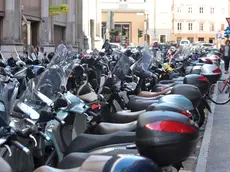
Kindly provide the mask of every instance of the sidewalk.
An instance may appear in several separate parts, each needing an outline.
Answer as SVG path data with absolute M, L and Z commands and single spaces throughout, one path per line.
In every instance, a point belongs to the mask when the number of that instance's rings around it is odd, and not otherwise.
M 196 172 L 230 172 L 230 103 L 229 103 L 225 105 L 216 105 L 213 103 L 211 103 L 212 113 L 209 113 L 207 123 L 203 140 L 199 156 L 197 165 Z M 220 102 L 226 100 L 228 95 L 221 94 L 217 94 L 217 89 L 215 89 L 215 92 L 213 97 L 214 101 L 215 99 Z M 230 75 L 227 75 L 223 74 L 222 80 Z M 219 85 L 218 83 L 217 86 Z

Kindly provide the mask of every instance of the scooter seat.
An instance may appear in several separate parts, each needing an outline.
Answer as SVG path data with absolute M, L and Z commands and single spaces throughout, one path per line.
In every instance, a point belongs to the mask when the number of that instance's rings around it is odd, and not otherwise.
M 69 145 L 65 154 L 68 155 L 69 153 L 78 152 L 88 152 L 93 150 L 94 149 L 105 146 L 109 145 L 125 143 L 131 143 L 135 141 L 136 139 L 136 134 L 137 133 L 133 132 L 120 131 L 115 133 L 103 135 L 84 134 L 81 134 L 74 139 Z
M 132 122 L 138 119 L 139 115 L 145 112 L 147 110 L 142 110 L 140 111 L 130 112 L 120 111 L 116 112 L 113 116 L 113 122 L 118 123 L 127 123 Z
M 35 172 L 81 172 L 83 171 L 79 168 L 81 167 L 78 167 L 70 169 L 59 169 L 48 166 L 43 166 L 39 168 L 34 171 Z
M 158 82 L 160 83 L 158 84 L 171 84 L 175 82 L 175 80 L 163 80 Z
M 99 124 L 95 130 L 95 133 L 98 134 L 109 134 L 114 133 L 120 131 L 129 131 L 131 132 L 136 130 L 136 127 L 137 121 L 132 121 L 134 122 L 120 124 L 118 123 L 109 123 L 103 122 Z
M 58 164 L 57 168 L 55 168 L 47 166 L 43 166 L 35 170 L 35 172 L 81 172 L 80 168 L 82 165 L 91 155 L 87 153 L 72 153 L 68 155 Z
M 162 80 L 158 83 L 161 84 L 170 84 L 175 82 L 176 81 L 184 81 L 184 77 L 177 77 L 179 78 L 174 78 L 171 80 Z
M 136 96 L 143 97 L 155 97 L 160 95 L 164 95 L 172 89 L 173 88 L 168 88 L 161 91 L 157 92 L 155 92 L 142 91 Z
M 133 97 L 135 98 L 130 99 L 130 100 L 127 105 L 127 108 L 134 112 L 139 111 L 145 110 L 149 107 L 148 106 L 154 103 L 158 103 L 159 100 L 157 99 L 140 99 Z M 160 100 L 160 97 L 159 98 Z
M 165 84 L 163 83 L 159 83 L 155 85 L 156 89 L 158 87 L 162 87 L 167 88 L 172 87 L 176 85 L 181 84 L 184 82 L 182 81 L 173 81 L 175 82 Z

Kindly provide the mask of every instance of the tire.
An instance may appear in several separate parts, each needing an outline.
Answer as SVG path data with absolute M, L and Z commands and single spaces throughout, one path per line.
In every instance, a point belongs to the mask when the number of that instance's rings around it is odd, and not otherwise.
M 215 85 L 217 84 L 212 84 L 209 88 L 208 94 L 211 95 L 214 93 Z
M 200 127 L 204 124 L 205 120 L 205 114 L 203 109 L 199 108 L 193 111 L 193 119 L 195 123 L 198 123 L 196 124 Z

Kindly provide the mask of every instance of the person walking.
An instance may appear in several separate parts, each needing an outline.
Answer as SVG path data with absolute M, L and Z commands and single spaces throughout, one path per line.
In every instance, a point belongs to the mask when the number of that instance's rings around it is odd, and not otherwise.
M 222 52 L 223 50 L 223 53 L 224 57 L 223 57 L 225 69 L 225 74 L 229 73 L 228 72 L 230 59 L 230 42 L 228 39 L 225 43 L 225 47 L 224 45 Z
M 105 53 L 109 55 L 111 55 L 113 50 L 112 49 L 110 44 L 108 40 L 106 40 L 102 47 L 102 49 L 105 49 Z
M 31 55 L 31 57 L 33 61 L 38 60 L 40 63 L 43 59 L 43 54 L 40 52 L 38 47 L 36 47 L 35 46 L 34 51 Z

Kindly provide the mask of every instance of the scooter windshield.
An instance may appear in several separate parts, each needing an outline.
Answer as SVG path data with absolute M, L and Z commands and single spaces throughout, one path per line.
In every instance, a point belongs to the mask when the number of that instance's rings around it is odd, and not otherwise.
M 113 72 L 111 72 L 115 75 L 116 75 L 117 78 L 122 81 L 124 80 L 126 75 L 129 73 L 130 67 L 132 65 L 133 61 L 127 56 L 123 53 L 122 54 L 121 52 L 120 57 L 115 66 L 113 69 Z
M 182 61 L 188 58 L 189 54 L 192 52 L 192 48 L 191 47 L 187 45 L 188 46 L 180 46 L 177 51 L 174 55 L 173 60 L 178 61 Z
M 58 93 L 63 93 L 65 90 L 67 82 L 67 78 L 71 71 L 71 66 L 78 61 L 76 60 L 78 59 L 74 59 L 73 54 L 69 49 L 67 49 L 65 45 L 62 44 L 57 47 L 55 55 L 49 65 L 43 73 L 38 77 L 34 79 L 29 81 L 26 91 L 25 91 L 23 97 L 22 95 L 21 101 L 32 107 L 36 110 L 40 110 L 40 108 L 44 107 L 44 101 L 38 98 L 34 92 L 34 90 L 36 90 L 40 92 L 47 97 L 53 101 L 54 101 L 61 95 Z
M 152 54 L 149 52 L 145 50 L 144 52 L 143 50 L 142 56 L 135 64 L 132 69 L 132 70 L 134 73 L 135 74 L 139 77 L 144 78 L 153 76 L 151 75 L 153 74 L 149 71 L 149 67 L 150 68 L 152 64 L 154 59 Z

